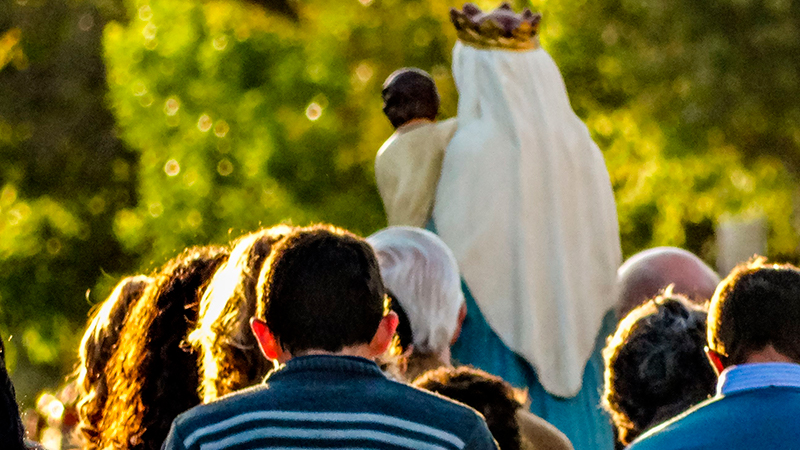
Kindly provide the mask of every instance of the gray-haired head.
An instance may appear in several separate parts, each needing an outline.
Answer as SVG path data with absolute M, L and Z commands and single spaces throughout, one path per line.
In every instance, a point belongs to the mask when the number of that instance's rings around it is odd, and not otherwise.
M 459 314 L 465 302 L 461 287 L 457 263 L 451 251 L 437 235 L 423 229 L 411 227 L 389 227 L 370 236 L 367 240 L 375 251 L 385 285 L 393 294 L 407 315 L 411 326 L 415 351 L 434 354 L 439 354 L 448 349 L 459 324 Z
M 616 284 L 618 317 L 622 318 L 631 310 L 657 294 L 668 285 L 673 284 L 672 292 L 681 294 L 698 303 L 706 302 L 713 294 L 720 279 L 718 274 L 693 253 L 676 247 L 657 247 L 637 253 L 624 262 L 618 270 Z

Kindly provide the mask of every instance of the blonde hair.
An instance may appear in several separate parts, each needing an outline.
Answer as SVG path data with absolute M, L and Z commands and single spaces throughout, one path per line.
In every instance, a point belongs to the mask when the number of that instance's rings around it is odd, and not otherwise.
M 199 317 L 197 325 L 188 338 L 189 343 L 200 353 L 199 362 L 200 380 L 199 393 L 205 403 L 225 395 L 260 382 L 273 365 L 261 355 L 256 340 L 249 327 L 249 319 L 256 313 L 256 286 L 261 268 L 269 255 L 273 245 L 292 230 L 290 226 L 278 225 L 241 236 L 234 242 L 230 258 L 215 273 L 200 302 Z
M 98 448 L 95 441 L 99 433 L 98 429 L 108 392 L 105 374 L 105 368 L 116 347 L 120 332 L 130 306 L 154 280 L 150 277 L 139 275 L 124 278 L 116 286 L 110 295 L 95 309 L 90 318 L 79 348 L 79 356 L 80 364 L 75 375 L 78 398 L 79 429 L 85 440 L 85 449 L 90 450 Z
M 97 446 L 101 449 L 136 450 L 159 450 L 168 433 L 171 422 L 181 413 L 201 402 L 198 393 L 197 355 L 184 345 L 187 334 L 196 321 L 196 305 L 214 272 L 229 257 L 227 248 L 208 246 L 187 249 L 169 261 L 152 276 L 154 280 L 130 307 L 119 335 L 118 344 L 105 368 L 108 392 L 98 430 Z

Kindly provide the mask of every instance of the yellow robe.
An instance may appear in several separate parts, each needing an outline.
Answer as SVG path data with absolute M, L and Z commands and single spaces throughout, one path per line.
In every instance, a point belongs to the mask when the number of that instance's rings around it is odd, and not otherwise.
M 397 225 L 412 226 L 423 228 L 430 219 L 446 147 L 457 128 L 456 118 L 452 118 L 444 121 L 418 123 L 401 126 L 383 145 L 378 152 L 375 163 L 375 173 L 377 185 L 383 202 L 389 226 Z

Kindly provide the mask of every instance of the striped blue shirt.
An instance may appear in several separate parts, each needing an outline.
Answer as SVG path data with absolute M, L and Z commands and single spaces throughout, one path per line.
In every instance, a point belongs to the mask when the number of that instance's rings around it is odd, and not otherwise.
M 166 450 L 285 449 L 315 448 L 464 450 L 469 449 L 497 449 L 483 419 L 473 410 L 462 405 L 386 378 L 374 362 L 356 357 L 314 355 L 291 359 L 286 365 L 271 374 L 264 384 L 191 409 L 176 419 L 164 446 Z

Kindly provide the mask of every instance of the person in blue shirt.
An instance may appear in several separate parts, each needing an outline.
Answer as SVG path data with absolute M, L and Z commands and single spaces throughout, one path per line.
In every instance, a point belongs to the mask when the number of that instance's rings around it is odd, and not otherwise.
M 736 267 L 718 286 L 709 306 L 707 339 L 709 360 L 720 375 L 714 397 L 647 432 L 629 446 L 630 450 L 676 449 L 800 449 L 800 269 L 791 265 L 767 264 L 763 258 L 757 258 Z
M 373 360 L 390 348 L 398 321 L 397 315 L 388 309 L 388 301 L 374 252 L 366 241 L 344 230 L 320 225 L 293 230 L 277 243 L 259 275 L 256 310 L 250 324 L 264 356 L 279 364 L 263 384 L 237 392 L 189 410 L 176 418 L 164 445 L 165 450 L 308 448 L 351 448 L 458 450 L 497 450 L 496 445 L 482 417 L 473 409 L 387 378 Z

